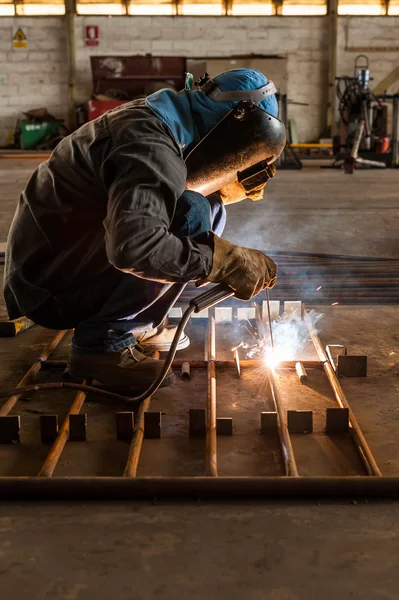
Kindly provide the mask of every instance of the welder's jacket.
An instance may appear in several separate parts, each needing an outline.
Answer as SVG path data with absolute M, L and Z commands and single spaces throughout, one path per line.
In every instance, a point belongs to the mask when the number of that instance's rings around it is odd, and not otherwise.
M 128 103 L 81 128 L 60 142 L 48 161 L 39 166 L 21 195 L 8 238 L 4 286 L 6 305 L 11 319 L 27 314 L 44 303 L 49 297 L 84 288 L 116 268 L 142 278 L 166 282 L 187 281 L 200 278 L 209 273 L 212 263 L 212 249 L 205 244 L 198 244 L 189 238 L 179 239 L 169 232 L 177 201 L 185 189 L 186 169 L 181 151 L 168 128 L 140 100 Z

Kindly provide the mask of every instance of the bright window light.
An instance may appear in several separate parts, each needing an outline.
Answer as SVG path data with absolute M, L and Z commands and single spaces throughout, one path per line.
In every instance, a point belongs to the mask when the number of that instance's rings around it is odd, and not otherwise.
M 284 16 L 318 16 L 327 14 L 327 9 L 326 5 L 298 4 L 291 4 L 293 5 L 283 3 L 281 10 L 281 14 Z
M 0 16 L 14 16 L 15 13 L 13 4 L 0 4 Z
M 179 14 L 188 16 L 189 15 L 207 15 L 220 16 L 225 14 L 225 10 L 223 4 L 213 3 L 190 3 L 184 4 L 184 3 L 179 6 Z
M 17 4 L 16 7 L 17 15 L 22 16 L 52 15 L 65 15 L 65 4 L 51 4 L 27 3 L 25 4 Z
M 388 15 L 399 15 L 399 4 L 395 5 L 396 4 L 391 4 L 391 2 L 390 2 L 388 11 Z
M 273 5 L 266 3 L 239 3 L 233 2 L 233 5 L 231 9 L 230 14 L 233 16 L 268 15 L 268 16 L 273 14 Z
M 343 4 L 339 3 L 338 8 L 338 15 L 370 15 L 379 16 L 385 14 L 385 9 L 379 4 Z
M 122 4 L 112 3 L 77 3 L 77 14 L 82 15 L 125 15 L 125 8 Z
M 155 4 L 142 4 L 130 3 L 128 7 L 128 15 L 175 15 L 175 5 L 171 3 Z

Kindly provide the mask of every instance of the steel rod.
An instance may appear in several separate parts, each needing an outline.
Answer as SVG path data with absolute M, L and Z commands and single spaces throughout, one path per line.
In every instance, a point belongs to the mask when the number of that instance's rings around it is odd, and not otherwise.
M 208 379 L 207 402 L 206 435 L 206 461 L 205 476 L 217 477 L 217 443 L 216 420 L 216 337 L 215 314 L 213 309 L 209 313 L 208 324 L 207 355 L 207 373 Z
M 193 360 L 187 361 L 183 359 L 175 359 L 172 364 L 172 368 L 181 368 L 184 363 L 188 362 L 191 368 L 207 368 L 208 362 L 205 360 Z M 259 368 L 265 366 L 264 360 L 260 359 L 240 359 L 240 364 L 241 368 Z M 62 368 L 66 367 L 67 361 L 58 360 L 48 360 L 43 363 L 42 367 L 43 369 L 56 368 Z M 235 360 L 216 360 L 215 363 L 217 368 L 222 369 L 236 368 L 236 361 Z M 311 368 L 322 369 L 322 363 L 317 360 L 301 360 L 302 364 L 307 368 Z M 290 361 L 281 361 L 278 368 L 295 368 L 296 363 L 295 359 Z
M 323 364 L 323 367 L 335 396 L 337 402 L 341 408 L 347 408 L 349 411 L 349 421 L 350 431 L 352 435 L 360 456 L 369 475 L 381 477 L 382 473 L 379 468 L 375 459 L 367 443 L 359 425 L 339 382 L 335 372 L 329 360 L 305 307 L 303 310 L 303 316 L 316 351 L 320 360 Z
M 38 477 L 52 477 L 53 474 L 63 450 L 68 440 L 69 434 L 69 415 L 75 414 L 79 413 L 85 401 L 87 394 L 84 392 L 78 392 L 66 416 L 55 440 L 39 472 Z M 87 380 L 84 380 L 84 384 L 86 384 Z
M 365 476 L 351 477 L 345 477 L 164 477 L 140 477 L 136 478 L 114 477 L 58 477 L 48 478 L 26 477 L 0 477 L 0 500 L 20 499 L 24 501 L 65 499 L 72 500 L 92 499 L 97 500 L 139 500 L 159 498 L 216 499 L 233 500 L 240 498 L 258 498 L 274 500 L 278 498 L 291 499 L 295 498 L 312 499 L 324 498 L 361 499 L 381 498 L 394 499 L 399 498 L 399 477 L 369 477 Z
M 50 355 L 55 349 L 67 333 L 67 330 L 57 331 L 57 333 L 45 347 L 36 361 L 32 365 L 23 378 L 22 378 L 17 387 L 23 387 L 29 384 L 37 375 L 41 369 L 43 361 L 47 360 Z M 22 394 L 13 394 L 8 399 L 0 408 L 0 416 L 6 416 L 14 407 L 21 395 Z
M 237 376 L 240 378 L 241 376 L 241 366 L 240 359 L 239 355 L 238 348 L 235 348 L 233 353 L 234 357 L 234 361 L 236 369 Z M 217 362 L 216 365 L 217 366 L 218 366 Z
M 286 475 L 292 477 L 298 477 L 299 474 L 289 433 L 286 417 L 286 413 L 275 378 L 275 373 L 273 369 L 267 366 L 267 375 L 273 399 L 276 409 L 278 417 L 278 431 Z
M 272 324 L 270 308 L 270 304 L 269 291 L 267 287 L 266 290 L 266 299 L 268 318 L 269 332 L 270 336 L 271 348 L 274 354 L 274 341 L 273 337 Z
M 129 452 L 123 476 L 129 478 L 136 478 L 144 437 L 144 416 L 150 407 L 152 396 L 150 396 L 143 401 L 142 401 L 139 408 L 135 426 L 132 440 L 130 445 Z M 158 351 L 152 352 L 152 357 L 159 359 L 160 355 Z

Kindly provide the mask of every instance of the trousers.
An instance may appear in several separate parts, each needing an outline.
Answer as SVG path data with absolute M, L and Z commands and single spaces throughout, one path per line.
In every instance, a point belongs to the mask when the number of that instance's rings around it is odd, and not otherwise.
M 135 343 L 134 334 L 148 331 L 160 325 L 183 291 L 186 283 L 165 284 L 139 278 L 111 267 L 106 274 L 102 275 L 91 285 L 83 289 L 70 291 L 58 296 L 52 296 L 44 304 L 27 316 L 35 323 L 50 329 L 74 329 L 72 344 L 73 348 L 81 352 L 104 353 L 119 351 Z M 178 201 L 176 210 L 170 231 L 179 238 L 188 237 L 202 242 L 212 229 L 219 237 L 224 229 L 226 221 L 225 207 L 218 197 L 213 196 L 206 198 L 194 192 L 186 191 Z

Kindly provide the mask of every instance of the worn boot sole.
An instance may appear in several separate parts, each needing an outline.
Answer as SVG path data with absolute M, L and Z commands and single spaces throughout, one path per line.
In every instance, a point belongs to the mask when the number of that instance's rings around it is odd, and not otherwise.
M 139 343 L 145 353 L 152 351 L 166 352 L 170 350 L 171 344 L 169 343 L 157 343 L 151 344 L 151 338 L 149 338 L 148 341 L 145 340 Z M 180 339 L 178 344 L 176 350 L 182 350 L 190 346 L 190 340 L 188 336 L 184 334 Z

